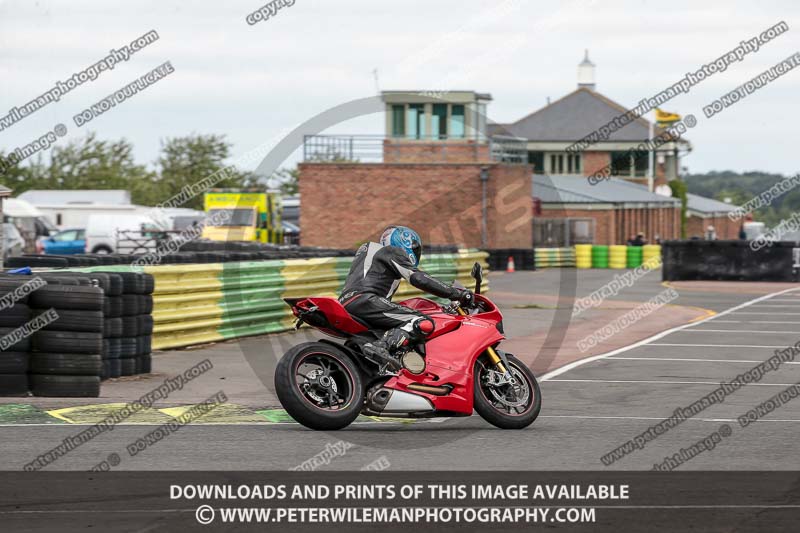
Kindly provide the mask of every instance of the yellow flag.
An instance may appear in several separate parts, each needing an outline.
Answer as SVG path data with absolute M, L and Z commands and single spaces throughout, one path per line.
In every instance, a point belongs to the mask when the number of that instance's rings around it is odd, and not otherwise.
M 656 114 L 656 120 L 659 126 L 663 125 L 667 125 L 679 121 L 681 118 L 681 116 L 677 114 L 664 111 L 660 109 L 656 108 L 655 112 Z

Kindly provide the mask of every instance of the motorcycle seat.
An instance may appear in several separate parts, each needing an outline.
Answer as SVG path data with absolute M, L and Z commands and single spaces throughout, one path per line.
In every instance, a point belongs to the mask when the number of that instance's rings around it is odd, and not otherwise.
M 342 304 L 336 298 L 324 297 L 311 297 L 309 298 L 285 298 L 284 300 L 290 305 L 297 316 L 307 323 L 337 336 L 357 334 L 370 329 L 364 322 L 349 314 Z

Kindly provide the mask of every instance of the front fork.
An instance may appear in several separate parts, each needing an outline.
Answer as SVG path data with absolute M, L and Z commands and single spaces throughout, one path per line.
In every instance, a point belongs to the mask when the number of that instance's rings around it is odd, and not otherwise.
M 489 346 L 486 350 L 492 363 L 495 365 L 499 372 L 503 374 L 506 379 L 511 378 L 510 372 L 508 371 L 507 366 L 502 358 L 493 347 Z

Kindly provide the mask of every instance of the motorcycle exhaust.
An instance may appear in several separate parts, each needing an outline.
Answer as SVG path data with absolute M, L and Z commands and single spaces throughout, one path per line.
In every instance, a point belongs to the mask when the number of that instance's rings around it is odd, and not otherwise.
M 390 389 L 384 387 L 380 387 L 370 391 L 367 396 L 366 406 L 364 410 L 364 414 L 375 416 L 418 416 L 433 412 L 435 410 L 431 402 L 427 399 L 421 396 L 407 392 Z

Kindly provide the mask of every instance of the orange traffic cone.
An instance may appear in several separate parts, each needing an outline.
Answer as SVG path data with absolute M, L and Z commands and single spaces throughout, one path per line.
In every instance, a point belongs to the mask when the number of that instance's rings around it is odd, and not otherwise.
M 509 256 L 508 259 L 506 272 L 509 273 L 514 273 L 515 271 L 515 265 L 514 261 L 513 256 Z

